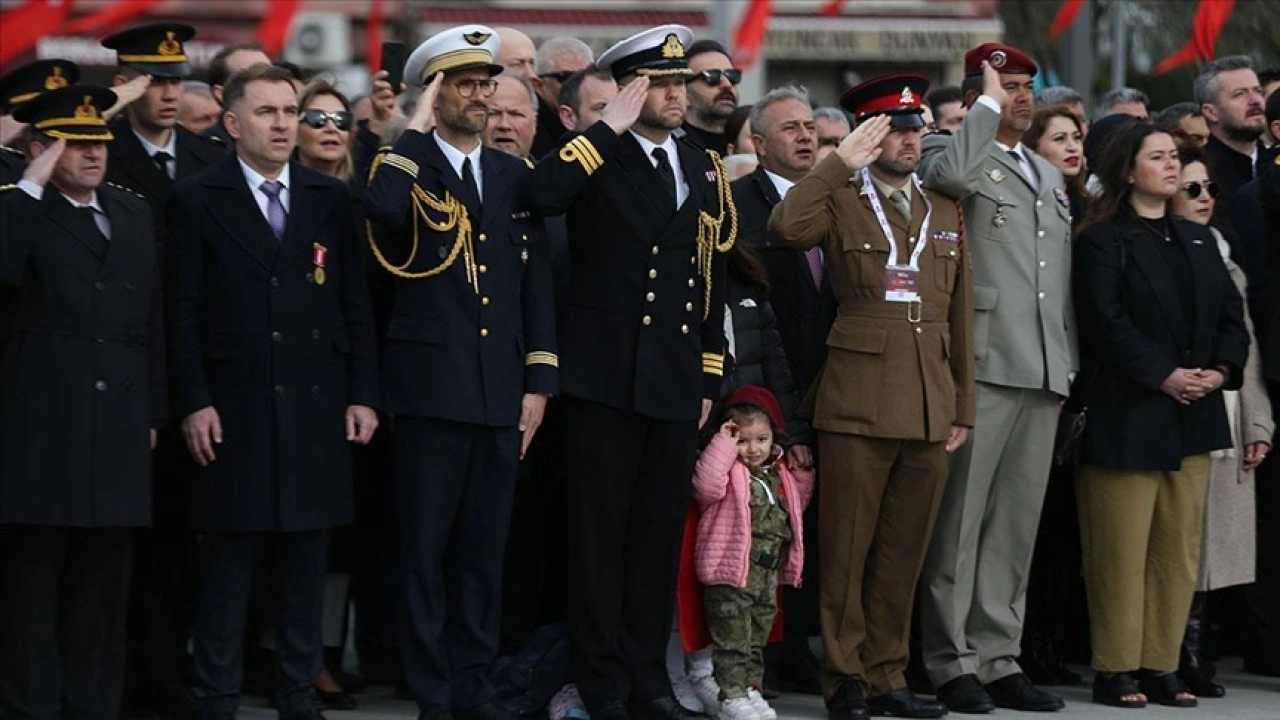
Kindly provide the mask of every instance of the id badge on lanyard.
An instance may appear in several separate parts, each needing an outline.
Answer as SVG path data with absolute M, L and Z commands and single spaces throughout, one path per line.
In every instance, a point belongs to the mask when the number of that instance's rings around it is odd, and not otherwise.
M 932 210 L 931 204 L 924 194 L 921 181 L 913 174 L 912 179 L 926 206 L 926 213 L 917 236 L 918 240 L 910 256 L 908 265 L 899 264 L 898 259 L 897 243 L 868 169 L 864 168 L 861 172 L 863 187 L 867 189 L 867 195 L 873 211 L 889 245 L 889 255 L 885 270 L 885 300 L 891 302 L 916 302 L 920 300 L 919 291 L 919 258 L 927 244 L 928 232 Z

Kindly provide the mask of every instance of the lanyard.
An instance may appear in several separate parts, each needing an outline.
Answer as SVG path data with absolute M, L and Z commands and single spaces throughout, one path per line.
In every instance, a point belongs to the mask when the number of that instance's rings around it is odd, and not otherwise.
M 898 255 L 897 244 L 880 201 L 877 190 L 868 169 L 864 168 L 861 172 L 863 186 L 867 191 L 867 195 L 873 210 L 889 245 L 889 257 L 886 267 L 892 267 L 897 265 Z M 928 230 L 931 218 L 932 206 L 924 192 L 920 179 L 913 172 L 912 179 L 926 206 L 926 213 L 919 230 L 916 246 L 910 257 L 910 267 L 914 270 L 918 270 L 918 260 L 927 243 Z

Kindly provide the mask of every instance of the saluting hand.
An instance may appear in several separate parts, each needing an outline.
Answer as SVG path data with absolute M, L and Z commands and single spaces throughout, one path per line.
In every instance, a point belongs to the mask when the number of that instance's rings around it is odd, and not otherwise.
M 444 73 L 438 71 L 432 80 L 425 88 L 419 98 L 413 115 L 407 125 L 407 129 L 415 130 L 424 134 L 430 132 L 436 124 L 434 105 L 444 78 Z
M 983 94 L 993 99 L 1003 108 L 1004 108 L 1008 101 L 1008 95 L 1004 89 L 999 73 L 988 61 L 984 60 L 981 64 L 983 79 Z
M 23 174 L 23 179 L 32 182 L 42 188 L 49 182 L 55 167 L 67 144 L 65 140 L 59 139 L 52 144 L 43 148 L 39 155 L 28 165 Z
M 737 440 L 740 428 L 734 420 L 728 420 L 721 425 L 720 430 L 720 434 L 732 439 Z
M 223 435 L 219 416 L 215 408 L 210 406 L 196 411 L 187 416 L 182 423 L 182 433 L 188 449 L 195 462 L 203 467 L 216 460 L 215 445 L 222 443 Z
M 523 396 L 521 416 L 519 422 L 518 428 L 522 433 L 522 439 L 520 453 L 520 459 L 524 459 L 527 450 L 541 424 L 545 411 L 548 395 L 543 393 L 528 393 Z
M 881 152 L 880 145 L 889 133 L 891 118 L 887 115 L 877 115 L 862 123 L 840 143 L 835 152 L 852 172 L 858 172 L 870 165 L 878 158 Z
M 360 405 L 352 405 L 347 408 L 345 416 L 346 430 L 346 441 L 362 445 L 366 445 L 370 442 L 379 423 L 376 412 L 371 407 Z
M 152 75 L 143 74 L 112 88 L 117 96 L 117 101 L 107 110 L 103 114 L 104 119 L 110 120 L 144 95 L 152 83 Z
M 649 86 L 649 78 L 645 76 L 639 76 L 620 89 L 618 93 L 605 107 L 601 113 L 601 118 L 616 134 L 620 135 L 628 130 L 637 120 L 645 102 L 647 90 Z

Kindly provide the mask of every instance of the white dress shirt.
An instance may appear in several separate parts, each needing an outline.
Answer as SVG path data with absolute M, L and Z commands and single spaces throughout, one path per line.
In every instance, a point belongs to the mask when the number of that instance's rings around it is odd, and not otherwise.
M 772 182 L 780 197 L 785 198 L 790 189 L 794 187 L 795 183 L 772 172 L 766 169 L 765 174 Z
M 92 193 L 88 203 L 81 203 L 64 194 L 64 199 L 74 207 L 79 208 L 88 207 L 92 209 L 96 226 L 106 239 L 111 240 L 111 228 L 109 219 L 101 205 L 95 189 Z M 19 181 L 17 187 L 36 200 L 42 200 L 44 188 L 30 180 L 24 179 Z
M 471 165 L 476 184 L 476 190 L 479 200 L 483 204 L 483 178 L 480 160 L 483 146 L 480 142 L 470 153 L 465 153 L 451 145 L 440 137 L 439 133 L 433 133 L 432 136 L 459 178 L 463 179 L 463 163 L 466 158 L 471 158 Z
M 653 167 L 657 169 L 657 162 L 651 154 L 654 149 L 660 147 L 666 152 L 668 160 L 675 175 L 676 201 L 676 207 L 680 208 L 688 197 L 690 192 L 680 161 L 675 138 L 670 135 L 663 144 L 659 145 L 633 131 L 629 131 L 641 146 L 642 151 Z
M 165 170 L 171 180 L 175 178 L 176 174 L 176 130 L 171 129 L 168 141 L 164 147 L 157 146 L 150 142 L 140 134 L 135 131 L 133 131 L 147 154 L 151 158 L 153 163 L 155 154 L 163 151 L 169 155 L 169 159 L 166 163 Z
M 1015 145 L 1011 147 L 1004 144 L 997 140 L 995 143 L 999 149 L 1005 152 L 1011 152 L 1017 156 L 1020 169 L 1025 178 L 1028 179 L 1033 188 L 1038 192 L 1039 190 L 1039 176 L 1030 160 L 1026 155 L 1025 148 L 1020 141 Z
M 247 165 L 242 159 L 238 159 L 247 184 L 264 218 L 269 220 L 268 209 L 269 197 L 262 191 L 261 186 L 267 179 Z M 279 196 L 287 217 L 290 210 L 291 191 L 290 186 L 290 165 L 286 163 L 281 173 L 276 179 L 283 186 Z

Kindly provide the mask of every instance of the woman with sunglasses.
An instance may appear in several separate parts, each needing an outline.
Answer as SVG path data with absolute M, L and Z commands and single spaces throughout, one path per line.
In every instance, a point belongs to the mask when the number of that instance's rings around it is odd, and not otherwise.
M 1222 262 L 1213 236 L 1206 227 L 1173 216 L 1169 202 L 1182 191 L 1182 168 L 1173 137 L 1145 120 L 1129 119 L 1117 127 L 1100 155 L 1096 171 L 1104 192 L 1092 203 L 1076 240 L 1073 274 L 1082 370 L 1077 381 L 1083 389 L 1087 418 L 1081 442 L 1076 487 L 1092 645 L 1093 701 L 1120 707 L 1142 707 L 1149 703 L 1192 708 L 1198 703 L 1177 674 L 1181 643 L 1196 584 L 1210 452 L 1232 446 L 1222 389 L 1239 389 L 1249 343 L 1241 299 Z
M 1213 451 L 1210 467 L 1198 580 L 1182 646 L 1179 673 L 1190 690 L 1199 697 L 1222 697 L 1226 693 L 1222 685 L 1213 682 L 1213 665 L 1201 656 L 1208 624 L 1205 608 L 1209 592 L 1222 588 L 1251 583 L 1255 580 L 1256 545 L 1255 470 L 1269 452 L 1274 423 L 1264 381 L 1253 327 L 1247 312 L 1244 319 L 1250 335 L 1249 355 L 1243 370 L 1243 387 L 1238 391 L 1226 391 L 1224 396 L 1231 433 L 1231 449 Z M 1224 234 L 1210 224 L 1220 187 L 1212 181 L 1202 152 L 1188 141 L 1181 150 L 1182 168 L 1179 190 L 1169 203 L 1172 214 L 1208 228 L 1233 282 L 1242 297 L 1247 294 L 1244 271 L 1230 259 L 1230 246 Z

